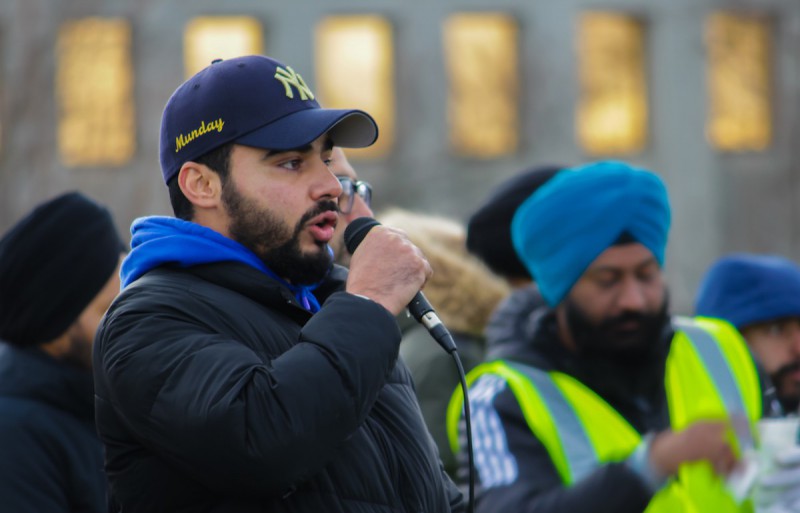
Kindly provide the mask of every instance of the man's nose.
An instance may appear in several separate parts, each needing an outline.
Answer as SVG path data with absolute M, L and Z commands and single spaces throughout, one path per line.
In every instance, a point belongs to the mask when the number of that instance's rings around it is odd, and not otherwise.
M 622 311 L 629 311 L 636 312 L 643 311 L 646 307 L 646 295 L 643 287 L 636 279 L 628 278 L 623 281 L 617 302 L 618 308 Z
M 339 198 L 343 191 L 342 186 L 338 179 L 329 168 L 327 164 L 321 159 L 315 165 L 315 181 L 311 190 L 312 198 L 316 201 L 325 198 L 330 198 L 335 200 Z

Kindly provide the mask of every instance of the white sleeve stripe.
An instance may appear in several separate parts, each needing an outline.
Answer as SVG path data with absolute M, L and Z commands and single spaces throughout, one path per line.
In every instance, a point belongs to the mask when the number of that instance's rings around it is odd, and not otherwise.
M 506 382 L 500 377 L 488 374 L 481 377 L 468 392 L 472 406 L 473 434 L 473 447 L 475 458 L 475 464 L 481 484 L 485 488 L 508 485 L 514 482 L 518 476 L 518 468 L 515 457 L 509 452 L 506 435 L 499 417 L 492 404 L 495 396 L 506 388 Z

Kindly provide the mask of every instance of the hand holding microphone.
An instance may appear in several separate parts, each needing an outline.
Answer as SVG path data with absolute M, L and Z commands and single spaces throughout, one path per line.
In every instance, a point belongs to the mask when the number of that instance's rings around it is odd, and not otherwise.
M 431 267 L 418 248 L 411 243 L 403 232 L 384 226 L 374 219 L 365 217 L 356 219 L 348 225 L 343 236 L 347 249 L 353 255 L 346 289 L 349 293 L 364 295 L 384 306 L 396 316 L 405 306 L 414 318 L 426 327 L 433 337 L 449 354 L 457 349 L 452 338 L 423 294 L 419 291 L 432 273 Z M 362 251 L 356 252 L 357 247 L 363 247 Z M 364 251 L 368 245 L 371 249 Z
M 425 283 L 432 273 L 431 267 L 418 248 L 412 244 L 402 231 L 389 227 L 380 226 L 379 222 L 371 218 L 358 218 L 349 224 L 344 234 L 345 243 L 352 256 L 346 288 L 348 292 L 365 296 L 382 305 L 394 315 L 398 315 Z

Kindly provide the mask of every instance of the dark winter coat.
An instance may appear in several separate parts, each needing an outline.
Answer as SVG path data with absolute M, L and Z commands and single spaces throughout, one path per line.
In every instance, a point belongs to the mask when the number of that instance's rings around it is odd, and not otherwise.
M 0 342 L 0 512 L 7 513 L 77 512 L 94 513 L 106 511 L 106 480 L 104 475 L 102 446 L 95 429 L 91 373 L 58 361 L 35 347 L 23 348 Z
M 443 471 L 416 402 L 408 370 L 397 358 L 400 335 L 395 319 L 383 307 L 366 299 L 334 290 L 342 288 L 344 269 L 314 292 L 324 305 L 314 316 L 302 308 L 287 289 L 254 268 L 238 263 L 216 263 L 183 269 L 157 268 L 127 287 L 111 307 L 99 331 L 94 351 L 98 429 L 107 449 L 106 466 L 114 499 L 128 512 L 426 512 L 463 511 L 461 495 Z

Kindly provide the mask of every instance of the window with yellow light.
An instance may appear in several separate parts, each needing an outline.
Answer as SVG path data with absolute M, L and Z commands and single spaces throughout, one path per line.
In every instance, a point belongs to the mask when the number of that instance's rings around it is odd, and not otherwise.
M 227 59 L 247 55 L 264 54 L 262 25 L 256 18 L 247 16 L 203 16 L 194 18 L 187 23 L 184 33 L 184 66 L 186 79 L 208 66 L 214 59 Z
M 133 71 L 131 59 L 131 26 L 125 19 L 92 17 L 66 22 L 60 28 L 57 40 L 56 59 L 56 97 L 58 109 L 58 147 L 61 160 L 66 166 L 118 166 L 127 163 L 133 156 L 135 149 L 136 117 L 133 98 Z
M 648 135 L 648 97 L 645 64 L 645 29 L 643 23 L 631 15 L 608 12 L 585 12 L 579 16 L 577 36 L 579 96 L 576 114 L 576 130 L 579 144 L 586 153 L 593 155 L 621 155 L 639 152 L 646 146 Z
M 515 19 L 505 13 L 487 12 L 454 13 L 445 21 L 443 29 L 444 49 L 448 82 L 447 108 L 450 146 L 457 155 L 481 158 L 494 158 L 514 152 L 517 148 L 519 123 L 518 116 L 519 91 L 518 52 L 518 27 Z
M 347 150 L 348 155 L 364 158 L 377 158 L 387 155 L 393 147 L 395 138 L 395 107 L 393 30 L 391 24 L 385 18 L 375 15 L 335 15 L 324 18 L 316 27 L 315 46 L 316 96 L 324 108 L 358 108 L 371 114 L 378 124 L 380 135 L 375 144 L 368 148 Z
M 772 135 L 771 66 L 772 57 L 771 38 L 771 23 L 766 17 L 748 14 L 719 12 L 711 15 L 706 22 L 706 42 L 708 53 L 707 79 L 710 109 L 706 130 L 707 138 L 713 146 L 722 151 L 757 151 L 766 149 L 770 144 Z

